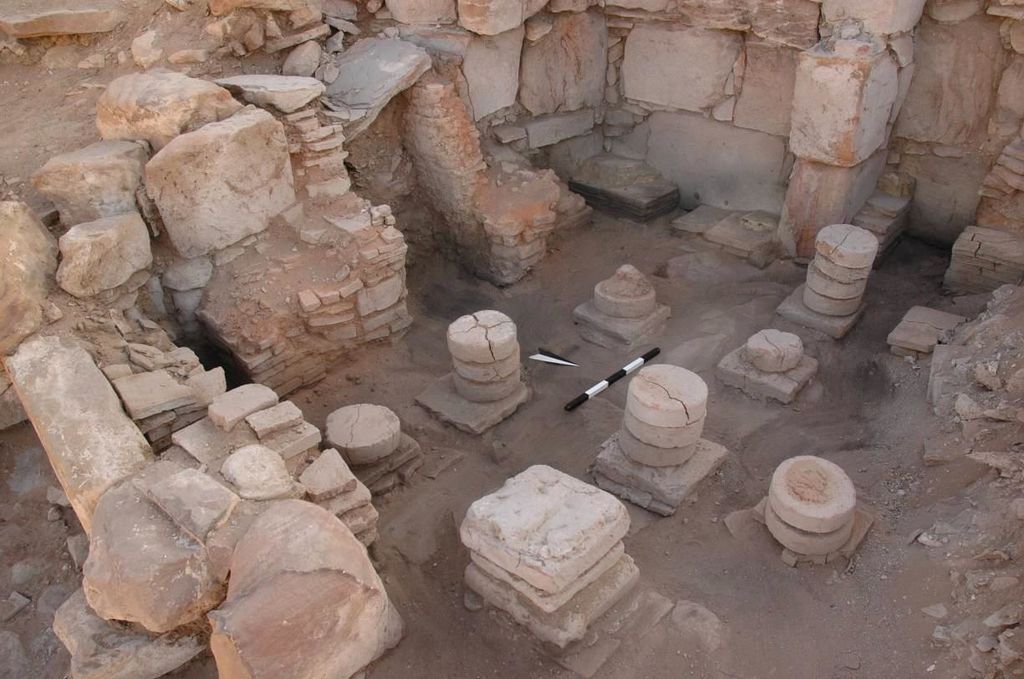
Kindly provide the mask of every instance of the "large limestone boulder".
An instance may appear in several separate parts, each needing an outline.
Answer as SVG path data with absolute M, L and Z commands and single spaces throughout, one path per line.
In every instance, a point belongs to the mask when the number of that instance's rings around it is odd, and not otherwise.
M 495 36 L 476 36 L 470 41 L 463 59 L 462 70 L 465 77 L 474 120 L 478 120 L 496 111 L 514 105 L 519 88 L 520 58 L 523 47 L 524 28 L 518 27 Z
M 3 200 L 0 204 L 0 355 L 12 352 L 22 340 L 36 330 L 42 324 L 42 305 L 46 298 L 48 283 L 57 265 L 56 258 L 57 248 L 53 238 L 24 203 Z
M 23 343 L 15 355 L 5 360 L 5 367 L 44 448 L 54 471 L 85 530 L 90 532 L 93 513 L 101 496 L 110 488 L 147 465 L 152 452 L 144 436 L 123 410 L 120 399 L 88 353 L 70 338 L 34 337 Z
M 205 648 L 202 638 L 197 633 L 185 634 L 150 635 L 122 624 L 101 619 L 88 605 L 83 590 L 79 589 L 57 609 L 53 622 L 54 632 L 71 654 L 71 679 L 156 679 L 177 669 L 201 653 Z
M 607 60 L 607 31 L 603 14 L 597 11 L 577 13 L 562 13 L 555 18 L 551 30 L 537 41 L 529 43 L 523 48 L 521 71 L 520 102 L 534 115 L 539 115 L 596 106 L 603 101 Z
M 228 91 L 212 83 L 173 72 L 154 71 L 142 74 L 132 74 L 120 77 L 111 82 L 97 103 L 97 126 L 103 139 L 145 140 L 158 150 L 179 134 L 230 116 L 242 107 Z
M 294 203 L 295 197 L 290 160 L 283 126 L 268 112 L 249 107 L 226 120 L 209 124 L 198 130 L 177 137 L 151 159 L 145 169 L 147 191 L 157 206 L 172 244 L 181 256 L 191 259 L 228 246 L 248 236 L 263 231 L 273 217 Z
M 734 66 L 742 51 L 743 38 L 736 32 L 684 27 L 649 25 L 643 24 L 634 28 L 627 38 L 621 72 L 624 93 L 627 98 L 661 107 L 675 108 L 698 112 L 713 106 L 725 98 L 728 81 L 732 78 Z
M 999 33 L 999 21 L 994 17 L 979 15 L 955 24 L 941 24 L 929 19 L 923 20 L 915 36 L 915 73 L 896 125 L 895 135 L 921 142 L 931 142 L 947 145 L 960 145 L 984 141 L 987 122 L 1006 59 Z
M 276 502 L 258 517 L 235 546 L 230 565 L 231 574 L 226 601 L 208 616 L 213 628 L 211 646 L 221 679 L 270 679 L 287 676 L 291 679 L 314 679 L 351 676 L 398 642 L 403 625 L 362 545 L 338 518 L 316 505 L 296 500 Z
M 201 473 L 183 469 L 172 462 L 159 462 L 105 493 L 97 505 L 93 520 L 89 554 L 83 568 L 83 587 L 89 604 L 103 619 L 136 622 L 152 632 L 163 633 L 192 622 L 217 605 L 224 596 L 223 583 L 214 573 L 203 539 L 210 526 L 225 521 L 238 500 L 232 493 Z M 194 475 L 208 479 L 197 482 Z M 207 512 L 197 511 L 204 505 Z
M 866 160 L 885 143 L 888 122 L 898 95 L 897 65 L 884 49 L 873 43 L 856 40 L 838 40 L 832 43 L 824 43 L 799 55 L 791 121 L 790 146 L 793 153 L 802 158 L 843 167 L 852 167 Z
M 545 6 L 548 0 L 458 0 L 458 15 L 460 25 L 472 32 L 482 35 L 496 35 L 519 26 Z
M 62 289 L 79 298 L 89 297 L 123 284 L 136 272 L 146 269 L 152 262 L 149 234 L 146 224 L 136 211 L 85 223 L 72 227 L 59 240 L 62 261 L 57 272 L 57 280 Z
M 789 136 L 795 81 L 798 50 L 775 46 L 768 43 L 748 40 L 746 44 L 746 57 L 742 88 L 736 102 L 733 119 L 733 123 L 738 126 L 780 136 Z
M 145 143 L 118 140 L 97 142 L 79 150 L 53 157 L 31 178 L 35 188 L 54 203 L 60 213 L 63 224 L 68 226 L 134 211 L 136 207 L 135 195 L 141 183 L 143 168 L 149 156 Z
M 285 113 L 293 112 L 306 105 L 324 93 L 325 85 L 315 78 L 283 75 L 253 75 L 241 75 L 218 79 L 216 83 L 224 87 L 247 102 L 264 108 L 268 106 Z
M 455 0 L 386 0 L 387 7 L 396 21 L 406 24 L 441 24 L 453 23 L 457 17 Z

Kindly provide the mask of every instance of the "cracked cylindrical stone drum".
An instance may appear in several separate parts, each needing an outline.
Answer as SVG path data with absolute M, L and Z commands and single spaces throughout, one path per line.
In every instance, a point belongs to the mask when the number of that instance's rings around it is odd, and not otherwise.
M 447 344 L 453 360 L 453 386 L 457 393 L 467 400 L 480 403 L 498 401 L 513 394 L 521 383 L 520 351 L 515 323 L 503 313 L 491 310 L 485 310 L 461 317 L 448 326 Z
M 701 437 L 705 417 L 708 394 L 707 386 L 698 375 L 681 367 L 664 364 L 643 367 L 629 384 L 622 430 L 619 436 L 619 443 L 623 453 L 639 464 L 658 467 L 679 465 L 688 461 Z
M 838 224 L 825 227 L 817 235 L 815 256 L 808 269 L 803 298 L 804 304 L 811 310 L 830 316 L 848 316 L 856 313 L 861 304 L 869 273 L 878 250 L 878 238 L 867 230 L 852 225 Z
M 751 336 L 744 347 L 743 356 L 756 368 L 764 372 L 773 373 L 787 372 L 798 366 L 803 357 L 804 350 L 801 338 L 794 334 L 772 329 L 767 329 L 758 332 Z

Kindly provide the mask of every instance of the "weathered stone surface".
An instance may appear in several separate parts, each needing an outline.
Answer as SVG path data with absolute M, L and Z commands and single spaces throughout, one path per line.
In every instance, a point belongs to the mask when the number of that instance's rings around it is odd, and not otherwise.
M 529 397 L 529 389 L 522 383 L 508 396 L 498 401 L 484 402 L 476 402 L 468 401 L 456 391 L 453 382 L 454 375 L 450 373 L 434 381 L 421 393 L 416 397 L 416 402 L 440 420 L 469 433 L 479 435 L 512 415 Z
M 822 11 L 826 21 L 837 23 L 849 20 L 860 21 L 866 31 L 879 35 L 888 35 L 910 31 L 916 26 L 921 17 L 925 4 L 925 0 L 822 0 Z
M 851 522 L 856 503 L 856 492 L 852 482 L 843 470 L 836 464 L 815 456 L 804 455 L 787 459 L 775 469 L 769 486 L 768 502 L 780 519 L 792 526 L 801 530 L 818 533 L 830 533 Z
M 135 194 L 141 183 L 143 168 L 148 158 L 148 152 L 144 144 L 128 141 L 100 141 L 80 150 L 53 157 L 33 175 L 32 182 L 37 190 L 52 201 L 60 212 L 62 224 L 68 226 L 135 211 L 136 207 Z
M 607 57 L 607 32 L 603 14 L 596 11 L 561 14 L 554 19 L 551 31 L 536 41 L 528 43 L 523 47 L 519 98 L 524 107 L 534 115 L 548 114 L 598 106 L 604 98 L 605 76 Z
M 494 112 L 515 104 L 519 89 L 520 67 L 520 57 L 523 47 L 524 28 L 518 27 L 494 36 L 474 37 L 469 43 L 463 59 L 462 70 L 465 77 L 474 120 L 478 120 Z
M 885 143 L 888 122 L 898 91 L 896 64 L 888 54 L 872 43 L 855 40 L 840 40 L 833 43 L 821 43 L 815 49 L 799 53 L 792 111 L 790 143 L 793 152 L 799 157 L 842 167 L 853 167 L 868 158 Z
M 862 228 L 847 224 L 834 224 L 824 228 L 818 233 L 815 243 L 816 257 L 823 257 L 836 265 L 850 269 L 863 269 L 873 264 L 878 251 L 878 241 L 870 232 Z
M 127 375 L 116 379 L 112 382 L 130 416 L 136 421 L 167 411 L 182 407 L 194 403 L 195 399 L 192 389 L 176 380 L 164 369 Z
M 97 103 L 97 126 L 102 137 L 108 139 L 145 140 L 158 150 L 179 134 L 228 117 L 240 109 L 241 105 L 233 99 L 228 91 L 212 83 L 173 72 L 160 71 L 141 74 L 128 74 L 112 81 Z
M 888 335 L 887 342 L 894 353 L 909 352 L 924 354 L 931 353 L 942 335 L 953 330 L 967 319 L 961 316 L 921 306 L 914 306 L 908 311 L 900 322 Z
M 486 310 L 463 316 L 450 324 L 447 330 L 447 346 L 452 356 L 466 362 L 479 363 L 491 363 L 508 357 L 518 350 L 517 332 L 515 323 L 506 315 L 498 311 Z
M 986 4 L 985 0 L 927 0 L 925 7 L 926 14 L 936 21 L 946 23 L 956 23 L 967 19 L 984 10 Z
M 0 11 L 0 30 L 15 39 L 62 35 L 71 35 L 110 32 L 125 18 L 117 3 L 109 0 L 91 2 L 86 7 L 74 0 L 36 0 L 31 2 L 8 2 Z
M 2 201 L 0 207 L 0 290 L 0 355 L 11 353 L 22 340 L 39 328 L 43 320 L 42 306 L 46 299 L 50 278 L 57 267 L 57 248 L 53 238 L 24 202 Z
M 765 372 L 776 373 L 785 372 L 794 368 L 798 365 L 803 357 L 804 350 L 802 341 L 798 335 L 771 329 L 759 331 L 749 338 L 744 347 L 744 356 L 757 368 Z
M 624 506 L 605 492 L 547 466 L 535 465 L 507 481 L 501 489 L 474 502 L 469 508 L 460 529 L 461 540 L 465 546 L 544 592 L 559 592 L 592 566 L 624 536 L 629 526 L 629 517 Z
M 627 98 L 661 107 L 682 109 L 699 112 L 714 105 L 726 97 L 725 89 L 743 45 L 742 38 L 736 33 L 695 28 L 677 28 L 643 24 L 633 29 L 626 40 L 625 55 L 621 68 L 624 94 Z M 678 87 L 681 82 L 687 83 L 687 87 Z
M 91 535 L 89 556 L 83 568 L 83 587 L 88 604 L 104 619 L 135 622 L 155 633 L 166 632 L 193 621 L 218 604 L 223 596 L 223 584 L 210 572 L 208 556 L 203 544 L 187 533 L 145 495 L 146 487 L 182 470 L 176 464 L 161 461 L 149 467 L 133 478 L 107 491 L 96 505 Z
M 795 527 L 782 520 L 777 514 L 770 501 L 765 503 L 764 510 L 765 525 L 774 538 L 785 548 L 797 554 L 808 556 L 825 556 L 840 549 L 849 541 L 853 531 L 855 521 L 852 514 L 847 522 L 832 531 L 826 532 L 808 532 Z
M 848 315 L 844 316 L 824 314 L 811 309 L 805 304 L 806 286 L 801 284 L 777 307 L 777 313 L 782 317 L 796 324 L 819 331 L 835 339 L 840 339 L 846 335 L 860 319 L 863 314 L 866 305 L 862 302 Z
M 619 267 L 613 276 L 598 283 L 594 289 L 594 305 L 600 311 L 610 316 L 624 318 L 641 318 L 651 313 L 656 308 L 656 296 L 654 288 L 650 281 L 636 268 L 629 264 Z
M 0 432 L 8 428 L 25 421 L 27 417 L 15 390 L 11 384 L 4 370 L 0 367 Z
M 915 179 L 913 200 L 911 206 L 908 232 L 916 237 L 950 247 L 966 227 L 975 223 L 975 213 L 979 208 L 979 191 L 990 168 L 990 160 L 981 154 L 969 153 L 962 157 L 940 157 L 932 154 L 920 155 L 903 155 L 899 169 Z
M 256 434 L 258 438 L 263 439 L 278 432 L 300 424 L 304 419 L 302 411 L 291 401 L 284 401 L 265 409 L 247 415 L 244 419 Z
M 326 435 L 328 443 L 344 452 L 349 462 L 353 464 L 370 464 L 393 453 L 401 440 L 400 419 L 389 409 L 383 406 L 368 404 L 358 404 L 343 407 L 331 413 L 326 419 Z
M 733 123 L 737 126 L 780 136 L 789 136 L 791 115 L 796 77 L 796 67 L 798 54 L 796 50 L 748 40 L 746 44 L 746 59 L 742 86 L 733 115 Z
M 197 257 L 228 246 L 245 237 L 264 230 L 272 217 L 291 205 L 295 201 L 290 160 L 283 126 L 268 113 L 254 108 L 249 108 L 222 122 L 211 123 L 196 131 L 177 137 L 150 160 L 145 169 L 147 191 L 158 207 L 169 237 L 178 253 L 187 258 Z
M 332 448 L 326 450 L 304 470 L 299 479 L 309 494 L 312 500 L 319 503 L 345 493 L 353 491 L 359 483 L 337 450 Z
M 770 372 L 762 370 L 748 360 L 744 346 L 726 355 L 716 367 L 716 375 L 725 384 L 739 389 L 750 396 L 761 399 L 771 398 L 785 404 L 791 403 L 814 376 L 818 367 L 818 361 L 803 354 L 797 364 L 784 372 Z
M 915 38 L 915 73 L 895 128 L 896 136 L 923 142 L 932 142 L 949 145 L 959 145 L 983 140 L 987 120 L 1006 57 L 999 35 L 999 21 L 993 17 L 979 15 L 955 24 L 942 24 L 927 20 L 922 21 Z
M 257 443 L 257 438 L 248 427 L 236 427 L 232 432 L 225 432 L 219 428 L 207 417 L 172 433 L 171 438 L 173 444 L 180 447 L 201 464 L 208 465 L 216 463 L 236 449 L 252 444 Z
M 44 448 L 54 471 L 86 532 L 91 531 L 93 513 L 100 498 L 109 488 L 147 465 L 151 452 L 148 442 L 122 409 L 121 403 L 110 384 L 86 351 L 72 340 L 55 337 L 37 337 L 22 344 L 16 354 L 5 361 L 5 367 Z
M 260 384 L 246 384 L 231 390 L 215 398 L 209 406 L 208 413 L 210 420 L 223 431 L 230 431 L 246 417 L 275 405 L 279 401 L 276 393 L 270 388 Z
M 292 75 L 238 75 L 219 79 L 214 82 L 242 98 L 245 102 L 266 108 L 270 107 L 285 113 L 293 112 L 310 103 L 325 92 L 325 85 L 315 78 Z
M 412 86 L 431 66 L 431 59 L 426 51 L 410 42 L 398 39 L 368 38 L 357 41 L 336 60 L 339 74 L 327 89 L 323 101 L 329 107 L 345 114 L 354 122 L 353 128 L 346 127 L 346 134 L 350 138 L 370 125 L 387 103 L 399 93 Z
M 575 112 L 561 113 L 532 118 L 524 122 L 523 126 L 526 130 L 528 143 L 531 148 L 539 148 L 551 145 L 570 138 L 586 134 L 594 127 L 594 115 L 592 110 L 584 109 Z
M 310 40 L 295 47 L 289 54 L 282 65 L 282 76 L 311 77 L 319 66 L 322 50 L 319 43 L 315 40 Z
M 647 162 L 659 170 L 665 177 L 679 186 L 681 204 L 685 207 L 695 207 L 700 204 L 744 210 L 764 210 L 778 215 L 783 201 L 786 172 L 786 144 L 783 138 L 743 129 L 688 113 L 654 112 L 639 129 L 648 131 L 645 151 Z
M 242 447 L 233 452 L 225 461 L 220 470 L 225 479 L 235 487 L 240 497 L 252 500 L 267 500 L 291 497 L 297 494 L 297 489 L 286 467 L 285 462 L 281 455 L 266 446 L 256 444 Z
M 78 224 L 70 229 L 60 238 L 59 243 L 62 259 L 56 275 L 58 284 L 67 292 L 79 298 L 89 297 L 123 284 L 134 274 L 147 268 L 152 262 L 152 256 L 148 228 L 137 211 Z
M 221 679 L 268 679 L 287 676 L 293 679 L 352 676 L 397 643 L 402 633 L 402 621 L 388 599 L 382 583 L 367 556 L 365 548 L 335 516 L 312 504 L 294 500 L 275 503 L 257 518 L 235 548 L 230 567 L 231 575 L 226 602 L 208 616 L 213 627 L 211 646 Z
M 458 0 L 458 10 L 459 24 L 470 31 L 482 35 L 496 35 L 521 25 L 530 17 L 539 11 L 548 3 L 544 0 Z
M 179 260 L 170 265 L 164 273 L 161 279 L 164 288 L 176 291 L 185 291 L 197 289 L 204 287 L 211 277 L 213 272 L 213 263 L 209 257 L 200 257 L 192 259 Z
M 240 501 L 238 496 L 206 474 L 191 468 L 186 468 L 143 485 L 148 499 L 155 504 L 183 530 L 198 541 L 205 542 L 209 533 L 224 524 Z
M 53 622 L 54 632 L 71 654 L 71 679 L 156 679 L 172 672 L 198 655 L 206 648 L 203 640 L 196 634 L 170 634 L 159 636 L 148 635 L 121 624 L 102 619 L 89 607 L 83 589 L 79 589 L 57 609 Z
M 631 379 L 627 392 L 626 409 L 637 419 L 657 427 L 684 427 L 700 421 L 705 417 L 708 394 L 707 386 L 699 375 L 681 367 L 666 364 L 646 365 Z
M 395 20 L 405 24 L 444 24 L 453 23 L 457 17 L 455 0 L 387 0 L 386 5 Z
M 306 10 L 315 13 L 318 19 L 323 5 L 322 0 L 208 0 L 210 13 L 216 16 L 226 15 L 237 9 L 251 9 L 289 12 Z

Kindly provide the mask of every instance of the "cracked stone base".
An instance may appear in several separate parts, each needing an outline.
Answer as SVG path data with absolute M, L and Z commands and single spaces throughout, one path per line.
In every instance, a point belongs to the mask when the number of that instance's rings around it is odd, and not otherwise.
M 574 308 L 573 315 L 579 325 L 579 329 L 582 339 L 606 348 L 633 348 L 662 333 L 666 322 L 671 315 L 669 306 L 659 304 L 651 314 L 642 318 L 615 318 L 599 312 L 590 300 Z
M 529 390 L 523 383 L 509 396 L 497 401 L 482 403 L 468 401 L 454 390 L 451 372 L 435 381 L 416 398 L 416 402 L 438 419 L 468 433 L 479 435 L 512 415 L 518 407 L 529 399 Z
M 716 376 L 725 384 L 739 389 L 753 398 L 770 398 L 785 404 L 791 403 L 802 389 L 811 381 L 818 368 L 818 361 L 810 356 L 804 355 L 796 367 L 788 371 L 780 373 L 772 373 L 761 371 L 744 358 L 742 346 L 726 355 L 719 363 L 716 370 Z
M 643 508 L 664 516 L 671 516 L 698 484 L 719 468 L 729 454 L 724 446 L 702 439 L 696 444 L 697 448 L 693 456 L 684 464 L 670 467 L 652 467 L 635 463 L 620 449 L 617 433 L 604 442 L 591 471 L 597 486 Z
M 850 538 L 840 549 L 823 556 L 808 556 L 796 553 L 784 547 L 781 548 L 780 558 L 789 566 L 796 566 L 802 564 L 814 564 L 818 565 L 830 563 L 841 557 L 849 559 L 856 552 L 875 520 L 875 515 L 862 504 L 858 502 L 855 508 L 853 529 Z M 756 506 L 749 510 L 752 514 L 752 518 L 759 523 L 764 524 L 764 515 L 767 498 L 763 498 Z
M 819 331 L 835 339 L 840 339 L 846 335 L 860 319 L 867 305 L 863 302 L 854 314 L 847 316 L 830 316 L 813 311 L 804 304 L 803 299 L 804 285 L 800 285 L 777 307 L 777 313 L 782 317 L 796 324 Z
M 468 565 L 465 572 L 465 583 L 468 588 L 482 597 L 487 603 L 508 613 L 520 624 L 526 627 L 540 640 L 551 643 L 563 648 L 570 643 L 583 638 L 591 625 L 634 587 L 639 579 L 639 571 L 630 556 L 623 554 L 616 563 L 593 582 L 582 589 L 563 606 L 552 613 L 544 612 L 510 585 L 487 574 L 474 563 Z

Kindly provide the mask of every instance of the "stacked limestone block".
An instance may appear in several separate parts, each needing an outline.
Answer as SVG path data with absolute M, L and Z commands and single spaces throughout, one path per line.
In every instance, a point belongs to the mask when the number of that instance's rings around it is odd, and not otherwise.
M 718 364 L 716 374 L 722 382 L 756 398 L 770 398 L 785 404 L 791 403 L 817 372 L 819 361 L 806 355 L 802 341 L 797 335 L 772 329 L 760 331 L 749 338 L 745 345 L 727 354 Z
M 944 287 L 954 292 L 967 293 L 989 292 L 1005 284 L 1015 285 L 1024 282 L 1024 238 L 1011 232 L 978 226 L 968 226 L 957 239 L 953 246 L 951 261 L 944 278 Z
M 957 327 L 967 320 L 963 316 L 921 306 L 913 306 L 905 315 L 898 325 L 888 334 L 887 341 L 894 355 L 922 358 L 931 354 L 940 341 L 948 341 Z
M 763 511 L 763 520 L 770 533 L 784 549 L 783 559 L 792 564 L 809 561 L 821 563 L 829 561 L 839 555 L 849 556 L 862 540 L 872 522 L 867 513 L 857 507 L 856 491 L 851 480 L 838 465 L 818 457 L 805 455 L 786 459 L 773 473 L 767 498 L 757 509 Z
M 367 546 L 375 542 L 379 535 L 377 527 L 379 515 L 375 507 L 371 503 L 371 492 L 361 480 L 355 476 L 337 449 L 330 448 L 322 452 L 299 476 L 299 481 L 305 489 L 309 500 L 319 505 L 339 518 L 360 542 Z
M 860 211 L 852 218 L 850 223 L 872 232 L 879 241 L 879 253 L 876 259 L 875 267 L 877 267 L 884 256 L 890 252 L 899 242 L 908 225 L 911 205 L 911 193 L 896 195 L 879 189 L 866 201 Z
M 582 337 L 588 341 L 608 348 L 621 347 L 632 348 L 661 334 L 671 313 L 669 306 L 657 303 L 655 290 L 648 278 L 632 265 L 627 264 L 620 267 L 613 276 L 600 282 L 595 286 L 592 299 L 576 307 L 573 313 Z
M 815 256 L 808 268 L 806 283 L 795 290 L 777 309 L 779 315 L 793 322 L 822 332 L 836 339 L 844 337 L 861 317 L 864 310 L 863 295 L 880 245 L 874 234 L 862 228 L 845 224 L 835 224 L 820 230 L 815 243 Z
M 408 482 L 424 461 L 420 445 L 413 439 L 401 431 L 401 423 L 396 414 L 386 407 L 372 404 L 357 404 L 343 407 L 329 414 L 326 421 L 326 436 L 329 443 L 340 451 L 360 481 L 367 486 L 373 495 L 380 495 Z
M 504 610 L 541 640 L 563 647 L 584 637 L 589 626 L 631 590 L 640 575 L 631 557 L 625 554 L 622 541 L 631 523 L 625 507 L 611 495 L 547 466 L 537 464 L 505 482 L 501 489 L 472 503 L 460 528 L 461 541 L 470 550 L 471 560 L 465 571 L 466 586 L 494 607 Z
M 417 397 L 417 402 L 439 419 L 471 434 L 480 434 L 508 417 L 529 398 L 529 391 L 521 379 L 520 351 L 515 324 L 509 317 L 499 311 L 485 310 L 461 317 L 452 323 L 447 329 L 447 344 L 453 360 L 453 371 L 433 383 Z
M 604 443 L 591 471 L 598 486 L 648 510 L 666 516 L 671 516 L 699 483 L 719 468 L 729 453 L 723 446 L 702 438 L 708 394 L 707 386 L 699 376 L 681 367 L 662 364 L 644 367 L 631 381 L 627 393 L 626 408 L 621 429 Z

